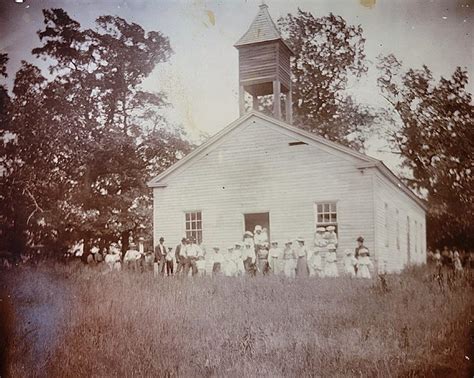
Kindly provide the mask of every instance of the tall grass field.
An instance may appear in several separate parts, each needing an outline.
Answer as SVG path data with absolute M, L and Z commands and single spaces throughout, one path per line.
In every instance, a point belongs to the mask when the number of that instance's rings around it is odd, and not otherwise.
M 289 280 L 282 277 L 247 277 L 237 278 L 215 277 L 153 277 L 153 273 L 116 272 L 107 274 L 80 264 L 65 265 L 42 265 L 1 272 L 3 280 L 2 303 L 6 351 L 6 375 L 13 377 L 145 377 L 465 377 L 472 376 L 473 362 L 474 279 L 471 272 L 456 277 L 447 271 L 439 278 L 427 267 L 412 269 L 398 275 L 387 275 L 384 279 L 362 280 L 346 278 L 303 279 Z

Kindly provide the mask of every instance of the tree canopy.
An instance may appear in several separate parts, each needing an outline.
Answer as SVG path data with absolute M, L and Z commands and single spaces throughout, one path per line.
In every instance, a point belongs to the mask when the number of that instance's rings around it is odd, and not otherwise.
M 430 69 L 426 65 L 419 69 L 404 70 L 401 62 L 392 54 L 379 59 L 378 65 L 379 73 L 378 84 L 383 95 L 391 106 L 388 117 L 398 117 L 400 126 L 389 129 L 389 139 L 393 148 L 401 154 L 403 166 L 407 168 L 411 175 L 406 181 L 414 190 L 426 195 L 429 204 L 428 235 L 432 245 L 446 244 L 469 247 L 474 244 L 473 210 L 474 196 L 473 167 L 474 135 L 472 95 L 466 90 L 469 74 L 458 66 L 450 78 L 435 79 Z
M 369 107 L 358 103 L 347 91 L 349 81 L 362 77 L 367 71 L 367 64 L 364 50 L 365 42 L 361 26 L 349 25 L 342 17 L 331 14 L 321 17 L 315 17 L 310 13 L 299 9 L 295 15 L 289 14 L 278 21 L 282 34 L 295 54 L 292 64 L 293 87 L 292 91 L 295 125 L 307 129 L 331 140 L 358 149 L 363 149 L 368 129 L 374 121 L 374 115 Z
M 8 227 L 23 238 L 13 243 L 24 248 L 26 243 L 47 245 L 51 250 L 64 249 L 67 244 L 80 239 L 90 242 L 104 243 L 121 238 L 125 249 L 129 235 L 145 223 L 151 230 L 151 198 L 145 183 L 190 150 L 190 145 L 182 128 L 170 124 L 164 119 L 162 109 L 168 105 L 164 93 L 144 91 L 141 85 L 157 65 L 167 61 L 172 53 L 168 38 L 156 31 L 145 32 L 142 27 L 118 17 L 102 16 L 96 19 L 96 29 L 85 29 L 62 9 L 44 10 L 44 28 L 37 33 L 42 44 L 33 50 L 33 54 L 47 60 L 50 74 L 46 78 L 37 67 L 25 61 L 15 77 L 8 130 L 16 138 L 5 145 L 2 152 L 7 170 L 2 182 L 2 197 L 8 199 L 10 219 Z

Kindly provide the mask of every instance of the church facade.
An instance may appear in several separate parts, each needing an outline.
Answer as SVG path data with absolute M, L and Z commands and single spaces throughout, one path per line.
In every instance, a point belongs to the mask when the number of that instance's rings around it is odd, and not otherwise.
M 282 41 L 264 4 L 248 31 L 235 46 L 239 49 L 241 101 L 246 90 L 256 99 L 260 95 L 268 95 L 271 90 L 278 105 L 274 105 L 273 118 L 254 110 L 245 113 L 241 102 L 241 117 L 226 127 L 188 155 L 148 183 L 153 190 L 154 210 L 154 244 L 163 236 L 170 245 L 178 243 L 183 236 L 193 236 L 208 249 L 217 246 L 224 249 L 241 239 L 246 230 L 253 231 L 256 224 L 267 228 L 270 240 L 282 242 L 302 236 L 308 246 L 312 246 L 315 231 L 317 227 L 335 226 L 338 239 L 337 254 L 340 261 L 346 249 L 354 249 L 359 236 L 363 237 L 378 270 L 398 271 L 408 264 L 420 264 L 426 261 L 426 208 L 423 202 L 394 175 L 381 161 L 292 126 L 291 121 L 291 83 L 283 78 L 279 65 L 288 63 L 275 62 L 275 69 L 262 74 L 261 69 L 245 67 L 245 72 L 256 72 L 242 76 L 242 60 L 259 63 L 261 58 L 248 60 L 249 54 L 259 55 L 267 44 L 279 57 L 282 50 L 290 59 L 291 51 Z M 285 96 L 285 121 L 281 120 L 280 96 Z M 242 47 L 245 51 L 241 57 Z

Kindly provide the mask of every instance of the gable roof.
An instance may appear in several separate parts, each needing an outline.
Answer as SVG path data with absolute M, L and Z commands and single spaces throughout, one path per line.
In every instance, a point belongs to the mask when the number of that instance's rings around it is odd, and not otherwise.
M 225 128 L 210 138 L 200 146 L 147 183 L 150 188 L 161 187 L 166 187 L 166 184 L 162 183 L 163 179 L 172 173 L 185 165 L 196 157 L 208 152 L 217 142 L 242 125 L 249 119 L 253 117 L 259 118 L 285 130 L 296 137 L 301 138 L 305 141 L 314 144 L 323 145 L 332 149 L 351 156 L 362 161 L 357 165 L 357 169 L 375 168 L 396 186 L 408 195 L 419 205 L 426 211 L 427 209 L 425 202 L 421 199 L 410 189 L 381 161 L 369 156 L 315 134 L 290 125 L 287 123 L 266 115 L 255 110 L 252 110 L 230 124 Z
M 234 45 L 237 48 L 241 46 L 246 45 L 270 41 L 280 40 L 287 46 L 290 51 L 292 51 L 286 43 L 281 36 L 279 31 L 268 11 L 268 6 L 265 4 L 261 4 L 259 7 L 259 11 L 247 31 Z

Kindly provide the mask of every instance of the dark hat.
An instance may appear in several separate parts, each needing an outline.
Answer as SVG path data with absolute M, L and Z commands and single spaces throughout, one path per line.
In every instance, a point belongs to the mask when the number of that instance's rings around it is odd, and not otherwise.
M 159 241 L 164 241 L 164 238 L 162 237 L 160 237 Z
M 356 241 L 358 242 L 362 242 L 360 243 L 364 242 L 364 238 L 361 236 L 359 236 Z

